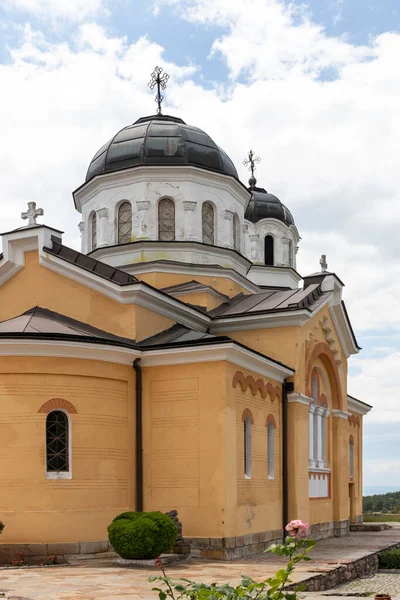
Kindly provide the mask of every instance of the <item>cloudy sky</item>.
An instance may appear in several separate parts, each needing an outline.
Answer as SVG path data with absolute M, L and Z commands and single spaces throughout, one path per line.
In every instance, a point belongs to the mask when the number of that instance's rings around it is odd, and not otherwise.
M 21 225 L 19 214 L 28 201 L 36 201 L 45 211 L 45 223 L 65 229 L 64 242 L 79 249 L 78 220 L 70 193 L 83 182 L 89 159 L 118 129 L 155 110 L 153 98 L 146 86 L 155 65 L 162 65 L 171 76 L 164 110 L 206 130 L 232 157 L 244 182 L 249 176 L 241 163 L 250 146 L 263 158 L 257 171 L 258 183 L 281 198 L 292 210 L 302 237 L 297 263 L 302 274 L 318 270 L 320 253 L 326 253 L 329 267 L 346 283 L 344 297 L 363 352 L 351 359 L 349 393 L 375 406 L 365 425 L 365 487 L 382 486 L 400 488 L 400 413 L 396 380 L 400 367 L 400 189 L 399 161 L 400 151 L 400 11 L 398 0 L 245 0 L 33 0 L 1 0 L 0 5 L 0 191 L 2 230 Z

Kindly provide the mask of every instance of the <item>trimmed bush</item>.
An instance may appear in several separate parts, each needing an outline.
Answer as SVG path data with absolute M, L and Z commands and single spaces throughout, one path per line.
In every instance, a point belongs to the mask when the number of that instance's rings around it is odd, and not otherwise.
M 400 569 L 400 549 L 396 549 L 392 550 L 384 551 L 378 554 L 379 560 L 379 567 L 383 569 Z
M 161 553 L 169 552 L 175 543 L 177 536 L 177 528 L 171 518 L 164 514 L 159 512 L 140 513 L 130 512 L 119 514 L 108 527 L 108 534 L 110 543 L 119 556 L 126 559 L 151 559 L 159 557 Z

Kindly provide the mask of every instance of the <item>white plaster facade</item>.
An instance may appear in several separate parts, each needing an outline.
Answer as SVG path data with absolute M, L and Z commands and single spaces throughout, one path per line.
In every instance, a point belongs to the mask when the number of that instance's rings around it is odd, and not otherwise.
M 182 166 L 144 166 L 99 175 L 86 183 L 74 192 L 75 205 L 83 216 L 79 227 L 81 235 L 81 251 L 86 254 L 96 250 L 96 256 L 102 249 L 110 248 L 110 253 L 101 251 L 101 260 L 121 266 L 143 261 L 164 260 L 192 263 L 216 264 L 235 269 L 235 250 L 254 265 L 265 265 L 264 244 L 265 236 L 270 235 L 274 241 L 274 267 L 249 273 L 251 264 L 246 264 L 249 278 L 259 285 L 273 285 L 296 288 L 299 280 L 296 271 L 296 254 L 300 237 L 294 225 L 288 226 L 277 219 L 264 219 L 255 224 L 243 218 L 251 196 L 247 188 L 233 177 L 186 165 Z M 209 202 L 214 210 L 214 244 L 196 248 L 183 246 L 179 248 L 171 242 L 159 242 L 159 201 L 164 198 L 172 199 L 175 207 L 175 242 L 202 242 L 202 205 Z M 125 244 L 116 252 L 109 247 L 118 245 L 118 210 L 123 202 L 129 202 L 132 210 L 131 242 L 158 241 L 157 247 L 148 248 L 148 252 L 144 253 L 142 248 Z M 96 247 L 92 243 L 92 216 L 96 214 Z M 228 259 L 217 247 L 231 250 L 232 256 Z M 287 267 L 272 273 L 275 267 Z M 243 266 L 237 270 L 243 273 Z

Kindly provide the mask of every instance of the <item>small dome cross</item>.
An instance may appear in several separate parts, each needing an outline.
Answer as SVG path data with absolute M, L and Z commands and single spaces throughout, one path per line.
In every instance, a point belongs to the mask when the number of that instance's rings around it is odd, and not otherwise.
M 43 216 L 44 212 L 42 208 L 40 208 L 36 209 L 36 203 L 34 202 L 28 202 L 28 209 L 26 212 L 22 212 L 20 217 L 24 220 L 29 219 L 27 227 L 31 226 L 36 225 L 36 220 L 38 216 Z

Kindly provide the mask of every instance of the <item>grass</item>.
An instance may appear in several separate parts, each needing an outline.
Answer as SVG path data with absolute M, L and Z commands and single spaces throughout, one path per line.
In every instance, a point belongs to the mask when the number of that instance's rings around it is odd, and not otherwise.
M 380 513 L 378 514 L 365 514 L 363 517 L 363 521 L 366 522 L 400 522 L 400 515 L 398 514 L 390 514 Z

